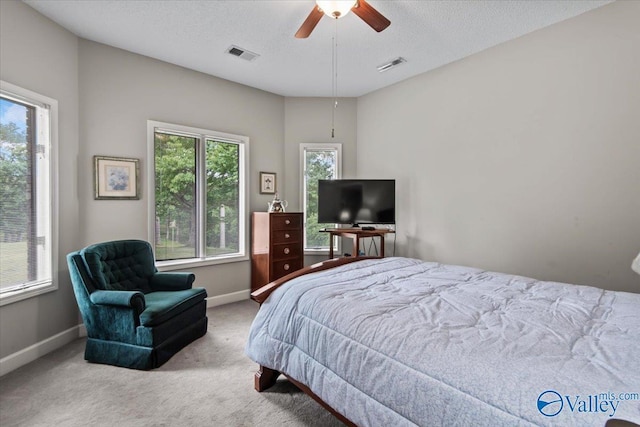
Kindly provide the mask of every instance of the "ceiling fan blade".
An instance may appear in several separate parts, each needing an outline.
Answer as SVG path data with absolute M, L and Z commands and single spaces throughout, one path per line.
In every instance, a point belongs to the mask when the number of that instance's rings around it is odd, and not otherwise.
M 376 31 L 380 32 L 387 28 L 390 24 L 390 21 L 380 13 L 364 0 L 358 0 L 355 6 L 351 10 L 364 21 Z
M 311 33 L 318 23 L 324 14 L 320 8 L 315 5 L 311 12 L 298 30 L 295 35 L 296 38 L 307 38 Z

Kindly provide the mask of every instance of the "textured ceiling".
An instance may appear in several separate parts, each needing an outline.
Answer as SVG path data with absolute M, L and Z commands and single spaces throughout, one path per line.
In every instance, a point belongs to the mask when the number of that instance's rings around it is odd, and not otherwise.
M 332 96 L 332 38 L 335 30 L 338 38 L 338 96 L 359 96 L 446 64 L 541 28 L 562 21 L 611 2 L 610 0 L 440 1 L 368 0 L 370 4 L 391 21 L 391 26 L 378 34 L 352 13 L 336 21 L 324 16 L 308 39 L 297 39 L 293 36 L 316 3 L 312 0 L 249 1 L 190 0 L 22 0 L 27 4 L 80 37 L 151 57 L 284 96 Z M 232 44 L 261 55 L 253 61 L 246 61 L 225 53 Z M 406 59 L 406 63 L 380 74 L 375 67 L 400 56 Z

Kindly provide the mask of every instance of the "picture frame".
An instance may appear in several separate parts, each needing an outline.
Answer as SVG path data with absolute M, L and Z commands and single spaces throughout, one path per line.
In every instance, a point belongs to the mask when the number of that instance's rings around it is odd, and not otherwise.
M 121 199 L 136 200 L 140 198 L 139 191 L 139 159 L 103 156 L 96 155 L 94 158 L 94 170 L 95 200 L 106 200 Z
M 277 188 L 276 173 L 270 172 L 260 172 L 260 194 L 275 194 Z

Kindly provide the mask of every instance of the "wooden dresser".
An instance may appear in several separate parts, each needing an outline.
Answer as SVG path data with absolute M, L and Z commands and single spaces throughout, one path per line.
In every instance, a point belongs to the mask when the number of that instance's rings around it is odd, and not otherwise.
M 251 235 L 251 292 L 268 283 L 303 267 L 303 213 L 279 213 L 255 212 L 252 214 Z

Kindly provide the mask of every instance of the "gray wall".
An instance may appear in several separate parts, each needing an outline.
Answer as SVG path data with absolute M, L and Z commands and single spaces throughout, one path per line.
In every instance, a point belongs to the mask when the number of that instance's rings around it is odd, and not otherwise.
M 538 31 L 441 68 L 358 99 L 358 171 L 377 170 L 381 176 L 398 178 L 398 253 L 424 259 L 459 264 L 553 280 L 594 285 L 604 288 L 640 292 L 640 279 L 629 267 L 640 248 L 640 2 L 617 2 L 559 24 Z
M 331 138 L 333 102 L 333 98 L 317 98 L 287 97 L 285 101 L 285 150 L 284 154 L 286 178 L 282 196 L 288 200 L 291 207 L 298 211 L 302 210 L 300 178 L 300 144 L 307 143 L 317 143 L 342 144 L 342 169 L 343 177 L 355 177 L 357 172 L 356 167 L 356 159 L 357 137 L 356 133 L 357 103 L 356 98 L 338 98 L 338 107 L 335 112 L 335 136 Z
M 640 248 L 640 120 L 640 58 L 639 41 L 640 2 L 618 2 L 358 99 L 340 100 L 335 141 L 343 143 L 344 177 L 395 177 L 398 181 L 398 254 L 558 280 L 638 292 L 640 282 L 628 267 Z M 284 98 L 78 38 L 20 2 L 1 0 L 0 5 L 0 75 L 2 79 L 59 100 L 59 145 L 60 230 L 59 291 L 0 307 L 0 359 L 68 330 L 79 323 L 63 255 L 89 243 L 118 237 L 147 237 L 146 177 L 142 176 L 143 192 L 141 201 L 93 201 L 92 155 L 136 156 L 146 163 L 146 119 L 159 120 L 247 135 L 251 138 L 251 210 L 264 210 L 271 197 L 258 194 L 258 171 L 278 172 L 283 197 L 290 201 L 292 209 L 300 209 L 298 143 L 329 142 L 331 100 L 312 98 Z M 237 263 L 197 269 L 198 281 L 212 296 L 249 289 L 249 262 Z
M 81 221 L 81 246 L 100 241 L 123 238 L 147 239 L 148 201 L 146 170 L 150 166 L 147 157 L 147 123 L 149 119 L 248 136 L 250 140 L 250 210 L 264 210 L 269 197 L 259 195 L 258 170 L 274 171 L 283 177 L 284 98 L 279 96 L 101 44 L 80 39 L 79 44 L 80 84 L 80 138 L 81 142 L 79 162 Z M 109 201 L 93 199 L 93 155 L 141 158 L 142 198 L 135 201 Z M 206 288 L 210 297 L 247 290 L 250 282 L 250 261 L 187 269 L 196 273 L 196 285 Z
M 0 307 L 0 359 L 77 325 L 78 321 L 77 306 L 72 292 L 64 255 L 76 249 L 79 238 L 79 206 L 76 167 L 78 152 L 78 42 L 76 37 L 20 2 L 10 1 L 0 1 L 0 79 L 57 100 L 59 111 L 58 151 L 59 165 L 59 204 L 60 214 L 58 219 L 59 235 L 58 248 L 60 255 L 58 262 L 58 290 L 32 298 Z
M 0 358 L 11 355 L 77 326 L 79 322 L 77 307 L 71 288 L 65 255 L 90 243 L 117 238 L 147 238 L 147 198 L 146 120 L 152 119 L 248 136 L 250 140 L 250 211 L 261 209 L 271 197 L 258 194 L 258 170 L 274 171 L 284 180 L 284 98 L 279 96 L 96 43 L 79 39 L 19 1 L 4 1 L 0 2 L 1 34 L 0 78 L 59 100 L 59 156 L 60 222 L 58 291 L 0 307 Z M 105 155 L 141 158 L 142 199 L 135 201 L 98 201 L 93 199 L 93 155 Z M 248 260 L 211 267 L 189 268 L 197 274 L 197 285 L 205 287 L 211 297 L 248 290 L 250 285 L 250 268 Z
M 302 196 L 300 162 L 300 143 L 340 143 L 342 147 L 342 173 L 344 178 L 352 178 L 357 175 L 356 162 L 357 136 L 356 132 L 357 120 L 357 100 L 353 98 L 338 98 L 338 107 L 335 111 L 335 135 L 331 138 L 332 116 L 334 102 L 332 98 L 325 98 L 291 97 L 285 99 L 285 178 L 284 185 L 281 190 L 281 197 L 289 202 L 289 211 L 302 211 Z M 327 258 L 327 254 L 305 256 L 305 266 Z

